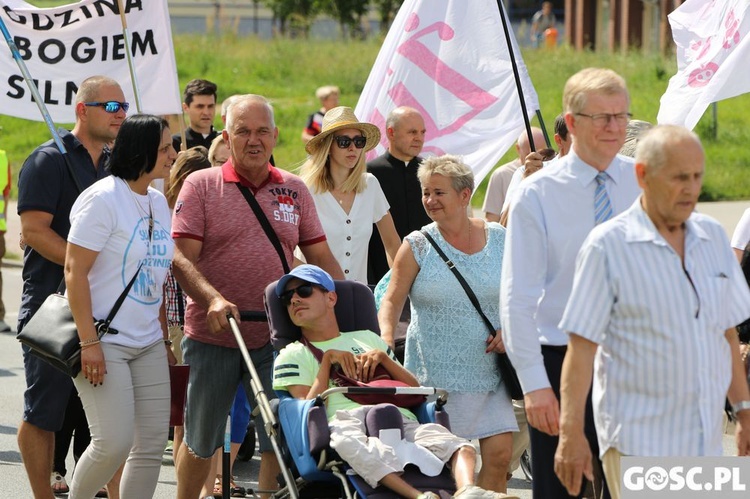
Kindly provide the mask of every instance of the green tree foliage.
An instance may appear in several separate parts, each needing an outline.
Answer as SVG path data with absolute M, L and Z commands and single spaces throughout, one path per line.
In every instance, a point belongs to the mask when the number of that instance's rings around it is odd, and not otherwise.
M 307 37 L 311 26 L 319 10 L 318 3 L 316 0 L 263 0 L 263 3 L 272 10 L 274 18 L 274 25 L 278 24 L 278 33 L 282 36 L 290 35 L 294 37 L 300 36 Z
M 347 38 L 356 38 L 362 34 L 362 19 L 367 14 L 368 8 L 369 0 L 318 0 L 321 11 L 329 15 L 338 22 L 341 30 L 342 37 Z
M 386 35 L 397 13 L 403 2 L 403 0 L 372 0 L 373 5 L 378 11 L 380 19 L 380 29 L 382 36 Z

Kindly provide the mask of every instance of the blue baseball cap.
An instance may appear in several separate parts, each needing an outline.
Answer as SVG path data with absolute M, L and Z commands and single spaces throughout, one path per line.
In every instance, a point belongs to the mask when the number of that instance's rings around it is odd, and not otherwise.
M 303 264 L 293 269 L 279 280 L 276 286 L 276 293 L 278 297 L 284 292 L 287 284 L 292 279 L 296 278 L 309 283 L 320 285 L 328 291 L 335 291 L 335 285 L 333 280 L 329 274 L 318 266 L 307 264 Z

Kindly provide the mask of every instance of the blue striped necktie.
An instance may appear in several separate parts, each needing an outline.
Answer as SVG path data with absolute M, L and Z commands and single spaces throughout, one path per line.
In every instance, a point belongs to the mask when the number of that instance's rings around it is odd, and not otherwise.
M 605 185 L 606 181 L 611 177 L 605 172 L 599 172 L 595 179 L 597 183 L 594 202 L 595 212 L 595 224 L 597 225 L 610 219 L 613 214 L 611 203 Z

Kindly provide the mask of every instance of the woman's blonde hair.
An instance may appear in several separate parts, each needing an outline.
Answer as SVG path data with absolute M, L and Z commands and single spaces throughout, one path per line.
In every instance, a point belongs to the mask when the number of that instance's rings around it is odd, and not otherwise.
M 460 157 L 455 155 L 446 154 L 441 156 L 431 157 L 425 159 L 421 162 L 417 172 L 418 179 L 422 185 L 433 175 L 440 175 L 449 178 L 455 191 L 460 193 L 463 189 L 468 189 L 473 192 L 474 186 L 474 176 L 472 170 L 462 161 Z
M 215 165 L 215 160 L 217 151 L 221 145 L 226 145 L 226 142 L 223 137 L 223 134 L 220 133 L 217 137 L 214 138 L 208 151 L 208 155 L 207 157 L 209 162 L 211 166 Z M 216 165 L 217 166 L 221 165 Z
M 318 147 L 317 147 L 302 166 L 300 170 L 300 176 L 313 193 L 325 193 L 334 189 L 334 185 L 332 177 L 330 173 L 330 162 L 329 153 L 334 140 L 334 135 L 332 132 L 329 136 L 325 137 Z M 364 150 L 360 150 L 360 158 L 341 187 L 341 192 L 349 192 L 353 191 L 357 193 L 363 192 L 366 187 L 366 162 Z
M 211 163 L 208 160 L 208 152 L 206 148 L 202 146 L 197 146 L 187 150 L 179 155 L 172 168 L 170 175 L 170 181 L 169 186 L 165 194 L 169 207 L 173 209 L 180 191 L 187 176 L 195 171 L 211 167 Z

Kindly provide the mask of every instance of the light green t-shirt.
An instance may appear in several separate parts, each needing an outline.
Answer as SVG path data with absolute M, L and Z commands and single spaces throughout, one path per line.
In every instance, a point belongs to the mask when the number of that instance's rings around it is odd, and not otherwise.
M 287 391 L 287 387 L 293 385 L 312 386 L 321 366 L 310 350 L 300 342 L 294 342 L 283 348 L 279 353 L 274 363 L 274 370 L 273 389 Z M 386 343 L 376 334 L 371 331 L 362 330 L 344 333 L 333 339 L 320 342 L 310 342 L 324 352 L 330 350 L 348 351 L 356 355 L 375 349 L 385 351 L 397 363 L 395 355 Z M 333 419 L 337 410 L 348 410 L 357 408 L 361 405 L 351 400 L 339 392 L 328 397 L 326 412 L 329 421 Z M 400 408 L 401 412 L 409 419 L 416 420 L 414 414 L 407 409 Z M 329 380 L 329 387 L 336 386 Z

